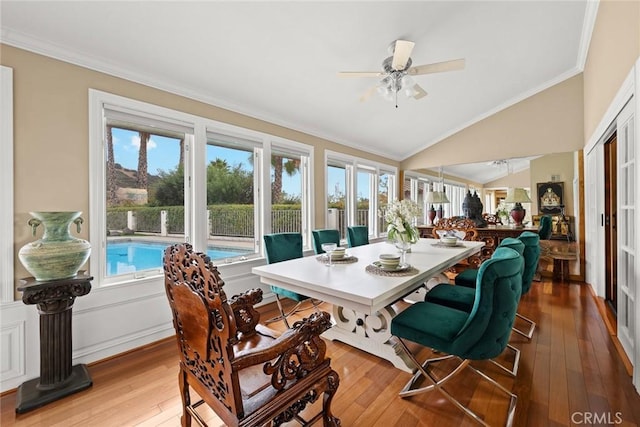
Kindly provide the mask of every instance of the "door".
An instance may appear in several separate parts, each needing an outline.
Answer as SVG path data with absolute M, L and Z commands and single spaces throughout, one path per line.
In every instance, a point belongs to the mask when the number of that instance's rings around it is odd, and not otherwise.
M 634 125 L 633 103 L 629 102 L 625 107 L 616 120 L 617 130 L 617 166 L 618 170 L 617 179 L 617 257 L 618 261 L 617 266 L 617 330 L 618 338 L 630 360 L 634 363 L 636 299 L 636 244 L 635 233 L 637 172 Z
M 617 254 L 618 250 L 616 229 L 617 207 L 617 138 L 615 132 L 612 137 L 604 144 L 604 171 L 605 175 L 604 206 L 605 248 L 605 301 L 614 314 L 617 312 Z

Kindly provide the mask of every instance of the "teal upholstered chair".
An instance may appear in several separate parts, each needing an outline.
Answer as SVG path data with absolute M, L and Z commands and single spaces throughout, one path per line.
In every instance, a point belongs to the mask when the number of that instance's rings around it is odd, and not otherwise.
M 534 275 L 534 281 L 540 281 L 542 276 L 542 270 L 546 267 L 542 264 L 546 264 L 552 261 L 548 255 L 550 248 L 549 244 L 547 246 L 547 241 L 551 239 L 552 231 L 552 219 L 550 215 L 543 215 L 540 219 L 539 224 L 538 233 L 540 241 L 540 248 L 541 252 L 539 261 L 538 266 Z M 540 262 L 542 260 L 545 262 Z
M 400 393 L 401 398 L 439 389 L 445 397 L 465 412 L 465 414 L 486 425 L 480 417 L 445 390 L 444 385 L 464 368 L 469 367 L 504 392 L 510 399 L 508 410 L 507 425 L 512 423 L 516 404 L 517 396 L 492 379 L 469 364 L 473 360 L 484 360 L 493 358 L 501 354 L 507 346 L 515 316 L 521 291 L 523 264 L 522 256 L 512 248 L 501 247 L 496 249 L 491 259 L 485 261 L 480 267 L 478 274 L 477 296 L 470 313 L 427 301 L 415 303 L 392 319 L 391 324 L 391 331 L 419 370 Z M 405 339 L 448 355 L 419 363 L 408 348 Z M 456 357 L 462 362 L 449 374 L 439 380 L 430 370 L 430 364 Z M 432 383 L 425 386 L 421 384 L 423 378 Z
M 339 230 L 335 229 L 321 229 L 319 230 L 313 230 L 312 233 L 313 238 L 314 250 L 316 254 L 322 254 L 326 252 L 322 248 L 322 243 L 336 243 L 337 246 L 340 246 L 340 237 Z
M 478 269 L 470 268 L 463 271 L 454 278 L 455 285 L 467 287 L 475 288 L 476 284 L 476 280 Z M 502 246 L 511 247 L 517 250 L 522 254 L 524 250 L 524 246 L 518 249 L 519 246 L 518 239 L 514 238 L 504 238 L 497 247 L 504 247 Z
M 271 264 L 292 259 L 303 257 L 303 242 L 301 233 L 276 233 L 272 234 L 264 235 L 266 258 L 268 264 Z M 289 330 L 291 328 L 286 318 L 298 310 L 300 303 L 308 299 L 309 297 L 271 285 L 270 288 L 275 295 L 277 304 L 282 316 L 267 321 L 267 323 L 273 321 L 282 319 Z M 280 299 L 281 296 L 294 300 L 298 303 L 288 314 L 284 312 Z
M 525 248 L 523 253 L 525 266 L 523 274 L 522 289 L 522 295 L 526 295 L 530 289 L 537 270 L 541 252 L 540 247 L 540 239 L 539 234 L 529 231 L 525 231 L 518 236 L 518 239 L 524 243 Z M 536 325 L 534 321 L 517 313 L 517 317 L 528 323 L 530 326 L 528 331 L 524 332 L 514 327 L 514 331 L 530 340 L 532 338 Z
M 354 247 L 369 244 L 368 235 L 368 226 L 351 226 L 347 228 L 347 239 L 348 247 Z
M 540 219 L 538 233 L 540 240 L 549 240 L 551 236 L 552 232 L 552 219 L 550 215 L 543 215 Z
M 425 301 L 446 306 L 470 313 L 473 308 L 478 292 L 477 282 L 479 269 L 468 269 L 474 272 L 475 286 L 471 287 L 458 285 L 452 286 L 447 283 L 437 285 L 428 292 L 425 297 Z M 517 374 L 520 358 L 520 350 L 509 344 L 506 347 L 514 353 L 512 368 L 510 369 L 495 361 L 491 360 L 494 364 L 509 374 L 515 377 Z M 505 238 L 501 242 L 498 248 L 509 248 L 515 250 L 519 255 L 523 255 L 525 249 L 525 245 L 519 238 Z

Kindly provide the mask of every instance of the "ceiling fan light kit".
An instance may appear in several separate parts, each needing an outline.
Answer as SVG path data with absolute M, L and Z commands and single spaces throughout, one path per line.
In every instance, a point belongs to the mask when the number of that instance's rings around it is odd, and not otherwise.
M 410 56 L 415 45 L 414 41 L 396 40 L 390 44 L 389 51 L 392 55 L 382 62 L 382 72 L 341 72 L 337 74 L 342 77 L 383 77 L 377 85 L 371 88 L 360 98 L 361 102 L 367 100 L 375 90 L 384 98 L 391 101 L 395 99 L 395 106 L 398 107 L 397 103 L 398 93 L 402 90 L 406 96 L 417 100 L 426 96 L 427 92 L 415 82 L 411 76 L 464 69 L 465 63 L 464 59 L 455 60 L 412 67 L 412 60 Z

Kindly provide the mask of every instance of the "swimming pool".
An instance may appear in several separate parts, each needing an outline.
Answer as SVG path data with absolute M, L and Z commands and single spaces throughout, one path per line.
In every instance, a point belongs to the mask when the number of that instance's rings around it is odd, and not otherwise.
M 140 241 L 120 241 L 107 243 L 107 276 L 130 273 L 144 270 L 161 268 L 165 249 L 171 243 L 148 242 Z M 213 260 L 217 260 L 238 257 L 252 253 L 254 251 L 231 248 L 212 247 L 207 250 L 207 254 Z

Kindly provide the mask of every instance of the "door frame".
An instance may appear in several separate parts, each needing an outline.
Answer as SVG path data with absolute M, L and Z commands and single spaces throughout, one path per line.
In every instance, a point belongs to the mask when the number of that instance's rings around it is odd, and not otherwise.
M 604 182 L 604 162 L 603 145 L 611 136 L 615 130 L 616 121 L 618 116 L 623 110 L 627 103 L 632 102 L 635 108 L 634 115 L 635 140 L 634 145 L 636 153 L 640 153 L 640 138 L 638 134 L 640 129 L 640 91 L 638 87 L 640 83 L 640 57 L 636 62 L 622 84 L 603 117 L 585 146 L 584 151 L 587 158 L 585 172 L 585 188 L 595 188 L 595 193 L 589 196 L 589 203 L 595 204 L 595 209 L 585 213 L 587 230 L 585 260 L 587 267 L 585 280 L 594 290 L 597 296 L 605 298 L 604 277 L 605 273 L 604 264 L 604 229 L 601 225 L 600 213 L 604 212 Z M 633 317 L 635 326 L 633 341 L 640 344 L 640 297 L 635 302 Z M 640 345 L 634 345 L 633 354 L 627 354 L 633 366 L 640 366 Z M 635 256 L 635 284 L 640 286 L 640 256 Z M 633 383 L 636 389 L 640 389 L 640 369 L 633 369 Z M 640 248 L 640 233 L 636 229 L 634 241 L 635 248 Z M 635 192 L 635 200 L 640 202 L 640 185 L 636 185 Z M 640 224 L 640 209 L 635 209 L 635 224 Z M 638 164 L 635 169 L 636 178 L 640 172 Z

